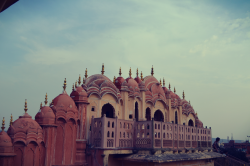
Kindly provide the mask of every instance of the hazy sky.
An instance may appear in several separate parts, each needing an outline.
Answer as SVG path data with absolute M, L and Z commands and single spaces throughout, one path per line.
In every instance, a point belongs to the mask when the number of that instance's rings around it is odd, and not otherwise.
M 62 92 L 63 81 L 66 77 L 68 85 L 67 90 L 70 95 L 72 85 L 78 78 L 79 74 L 84 75 L 84 70 L 88 67 L 88 75 L 100 74 L 102 62 L 105 64 L 105 75 L 112 80 L 114 76 L 118 76 L 120 66 L 124 77 L 128 77 L 129 67 L 131 67 L 134 78 L 137 67 L 146 76 L 150 74 L 151 66 L 154 65 L 156 79 L 163 78 L 177 90 L 177 94 L 181 97 L 183 90 L 193 106 L 204 126 L 212 127 L 212 133 L 213 137 L 227 138 L 232 132 L 235 139 L 245 140 L 247 135 L 250 135 L 250 111 L 249 107 L 250 91 L 250 11 L 250 1 L 197 1 L 138 0 L 134 1 L 68 1 L 50 0 L 42 1 L 21 0 L 0 14 L 0 103 L 1 107 L 0 118 L 5 117 L 7 127 L 9 123 L 10 116 L 12 112 L 14 120 L 24 113 L 24 100 L 28 101 L 28 113 L 34 118 L 47 91 L 49 101 Z

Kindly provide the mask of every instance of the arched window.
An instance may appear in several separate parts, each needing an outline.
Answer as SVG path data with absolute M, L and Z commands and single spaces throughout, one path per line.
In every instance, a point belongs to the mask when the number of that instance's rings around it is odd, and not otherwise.
M 108 130 L 107 137 L 111 136 L 110 135 L 109 131 Z
M 112 128 L 114 128 L 114 122 L 112 122 Z
M 178 119 L 177 110 L 175 113 L 175 124 L 178 124 Z
M 135 105 L 135 118 L 137 122 L 139 120 L 138 109 L 138 102 L 136 100 Z
M 190 119 L 188 123 L 188 126 L 194 126 L 193 120 Z
M 145 117 L 147 121 L 150 121 L 151 119 L 151 111 L 149 107 L 146 109 L 146 117 Z
M 163 113 L 159 110 L 157 110 L 154 114 L 154 120 L 156 121 L 160 121 L 164 122 L 164 118 Z
M 108 104 L 103 105 L 102 110 L 102 117 L 103 117 L 105 113 L 106 115 L 106 117 L 110 118 L 114 118 L 114 116 L 115 110 L 111 104 L 107 103 Z

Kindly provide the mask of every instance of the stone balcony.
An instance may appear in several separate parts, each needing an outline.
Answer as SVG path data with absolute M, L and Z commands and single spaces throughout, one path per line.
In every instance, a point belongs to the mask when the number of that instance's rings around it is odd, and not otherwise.
M 161 122 L 152 120 L 150 121 L 140 121 L 124 120 L 116 118 L 108 118 L 104 116 L 100 118 L 92 118 L 91 125 L 91 135 L 90 142 L 94 148 L 113 149 L 139 149 L 137 150 L 148 149 L 162 150 L 166 149 L 174 151 L 177 150 L 191 149 L 204 148 L 211 148 L 212 142 L 211 128 L 201 128 L 171 123 L 169 122 Z

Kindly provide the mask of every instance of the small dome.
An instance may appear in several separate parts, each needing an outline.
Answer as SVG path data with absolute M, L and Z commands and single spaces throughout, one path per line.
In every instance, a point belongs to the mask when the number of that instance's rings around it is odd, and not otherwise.
M 128 86 L 127 84 L 128 88 L 132 87 L 132 89 L 135 89 L 136 86 L 139 90 L 139 88 L 138 84 L 132 77 L 128 77 L 126 80 L 128 84 Z
M 88 88 L 90 84 L 94 82 L 99 86 L 102 86 L 100 85 L 104 82 L 103 81 L 107 80 L 106 81 L 113 83 L 109 78 L 101 74 L 97 74 L 93 75 L 89 77 L 85 80 L 85 84 Z
M 137 76 L 137 77 L 133 79 L 139 84 L 143 81 Z
M 118 89 L 121 90 L 122 83 L 126 80 L 122 77 L 117 77 L 115 81 L 115 84 Z
M 54 107 L 57 107 L 55 108 L 60 107 L 71 108 L 77 112 L 75 103 L 71 97 L 64 91 L 63 93 L 58 95 L 57 97 L 53 99 L 53 103 Z
M 27 134 L 31 132 L 32 132 L 36 133 L 41 132 L 42 128 L 41 127 L 36 121 L 32 119 L 30 115 L 27 113 L 26 112 L 23 116 L 19 116 L 19 117 L 15 122 L 14 120 L 13 124 L 9 127 L 8 134 L 12 137 L 17 133 L 21 132 Z
M 42 107 L 40 111 L 36 114 L 35 119 L 38 123 L 38 124 L 42 125 L 53 124 L 55 123 L 55 114 L 54 114 L 52 109 L 48 106 L 43 106 L 45 107 Z
M 87 100 L 87 95 L 86 91 L 81 87 L 83 86 L 79 86 L 73 91 L 72 92 L 70 95 L 71 98 L 75 101 L 83 101 L 87 102 L 88 98 Z
M 0 134 L 0 147 L 9 147 L 13 146 L 12 141 L 8 134 L 4 131 L 1 131 Z M 1 154 L 1 149 L 0 152 Z

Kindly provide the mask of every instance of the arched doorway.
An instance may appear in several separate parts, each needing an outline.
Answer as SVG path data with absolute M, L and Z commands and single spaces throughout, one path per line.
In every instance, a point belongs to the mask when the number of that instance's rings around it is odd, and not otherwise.
M 177 110 L 175 113 L 175 124 L 178 124 L 178 119 Z
M 151 111 L 149 107 L 146 109 L 146 117 L 145 117 L 147 121 L 150 121 L 151 119 Z
M 114 118 L 114 113 L 115 111 L 112 105 L 108 103 L 104 105 L 103 104 L 102 111 L 102 118 L 105 113 L 106 115 L 106 117 L 110 118 Z
M 190 119 L 188 123 L 188 126 L 194 126 L 193 120 Z
M 135 118 L 137 122 L 138 120 L 138 102 L 136 100 L 135 105 Z
M 160 121 L 164 122 L 164 118 L 163 113 L 159 110 L 157 110 L 154 114 L 154 120 L 156 121 Z

